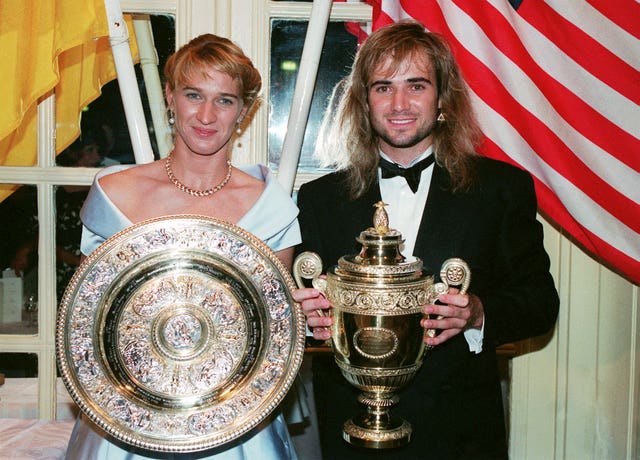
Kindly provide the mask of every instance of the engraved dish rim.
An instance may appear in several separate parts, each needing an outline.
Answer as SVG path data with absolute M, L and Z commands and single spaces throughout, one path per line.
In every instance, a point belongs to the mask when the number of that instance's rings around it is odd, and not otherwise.
M 253 234 L 233 224 L 211 217 L 195 215 L 173 215 L 146 220 L 128 227 L 109 238 L 85 259 L 70 281 L 59 307 L 56 325 L 56 358 L 62 379 L 71 396 L 83 412 L 97 425 L 118 440 L 149 451 L 180 453 L 196 452 L 220 447 L 244 435 L 268 417 L 282 400 L 294 382 L 304 354 L 305 322 L 301 307 L 292 299 L 291 292 L 295 287 L 293 279 L 284 265 L 266 244 Z M 216 265 L 226 280 L 236 280 L 242 295 L 246 290 L 254 309 L 261 311 L 255 323 L 260 341 L 255 357 L 244 374 L 230 376 L 240 382 L 227 387 L 222 396 L 209 398 L 205 404 L 177 408 L 131 397 L 131 387 L 126 392 L 113 382 L 109 375 L 111 368 L 106 356 L 98 349 L 103 334 L 97 321 L 90 321 L 113 307 L 100 300 L 123 273 L 137 275 L 136 268 L 153 256 L 161 257 L 170 250 L 180 261 L 191 262 L 195 254 Z M 206 430 L 181 432 L 173 425 L 190 419 L 197 428 L 199 423 L 210 422 Z M 95 389 L 78 375 L 86 364 L 97 373 Z M 118 404 L 125 408 L 131 418 L 118 419 L 112 407 Z M 143 412 L 150 422 L 144 426 L 136 425 L 137 410 Z M 220 281 L 213 275 L 197 272 L 200 277 L 210 276 L 213 283 Z M 176 431 L 162 432 L 165 422 Z M 248 354 L 247 348 L 241 348 L 240 361 Z M 118 328 L 117 319 L 112 319 L 110 326 Z M 242 314 L 248 308 L 238 302 Z M 85 362 L 74 356 L 83 354 Z M 133 388 L 143 394 L 146 389 Z M 130 294 L 116 292 L 116 296 Z

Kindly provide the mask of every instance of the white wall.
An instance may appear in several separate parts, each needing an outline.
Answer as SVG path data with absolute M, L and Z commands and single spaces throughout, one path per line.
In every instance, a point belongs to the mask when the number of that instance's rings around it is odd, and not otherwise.
M 561 302 L 559 318 L 554 334 L 543 348 L 513 359 L 510 410 L 510 452 L 513 459 L 597 459 L 616 460 L 640 458 L 640 448 L 638 444 L 640 383 L 638 365 L 640 337 L 640 324 L 638 303 L 638 287 L 597 263 L 548 224 L 545 227 L 545 244 L 552 259 L 552 271 L 559 290 Z M 530 341 L 528 345 L 534 349 L 540 346 L 539 342 Z

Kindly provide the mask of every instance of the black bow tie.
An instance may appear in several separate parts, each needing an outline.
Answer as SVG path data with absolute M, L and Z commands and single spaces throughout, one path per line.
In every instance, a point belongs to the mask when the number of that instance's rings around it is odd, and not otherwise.
M 381 157 L 379 159 L 379 165 L 381 169 L 382 178 L 391 178 L 397 176 L 401 176 L 405 178 L 414 195 L 417 192 L 421 176 L 422 171 L 434 163 L 434 154 L 430 155 L 409 168 L 404 168 L 394 163 L 388 161 Z

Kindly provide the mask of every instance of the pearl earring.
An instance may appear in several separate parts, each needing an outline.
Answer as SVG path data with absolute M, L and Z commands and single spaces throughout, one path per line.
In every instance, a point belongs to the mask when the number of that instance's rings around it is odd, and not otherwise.
M 170 125 L 174 125 L 175 124 L 175 120 L 174 113 L 170 108 L 168 111 L 168 122 Z
M 237 146 L 238 148 L 242 148 L 242 143 L 240 139 L 240 137 L 242 133 L 241 125 L 241 121 L 239 119 L 236 123 L 236 131 L 235 129 L 236 136 L 238 139 Z

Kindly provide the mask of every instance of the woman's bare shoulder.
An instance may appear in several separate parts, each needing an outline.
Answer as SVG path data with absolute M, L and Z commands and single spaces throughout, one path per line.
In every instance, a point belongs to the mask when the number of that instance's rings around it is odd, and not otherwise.
M 250 174 L 246 172 L 239 168 L 235 168 L 233 174 L 236 175 L 237 185 L 241 187 L 246 187 L 260 190 L 265 187 L 265 181 Z
M 236 192 L 241 193 L 244 198 L 251 204 L 261 195 L 266 185 L 264 180 L 262 180 L 237 168 L 234 171 L 234 182 L 233 187 Z
M 135 182 L 139 180 L 152 179 L 157 176 L 158 168 L 158 162 L 156 161 L 151 163 L 136 165 L 102 176 L 99 180 L 101 186 L 106 189 L 115 186 L 125 186 L 131 182 Z
M 100 185 L 106 195 L 120 208 L 122 203 L 129 202 L 139 196 L 144 196 L 157 185 L 162 176 L 158 173 L 163 171 L 157 161 L 147 164 L 139 165 L 109 174 L 102 177 L 99 180 Z

